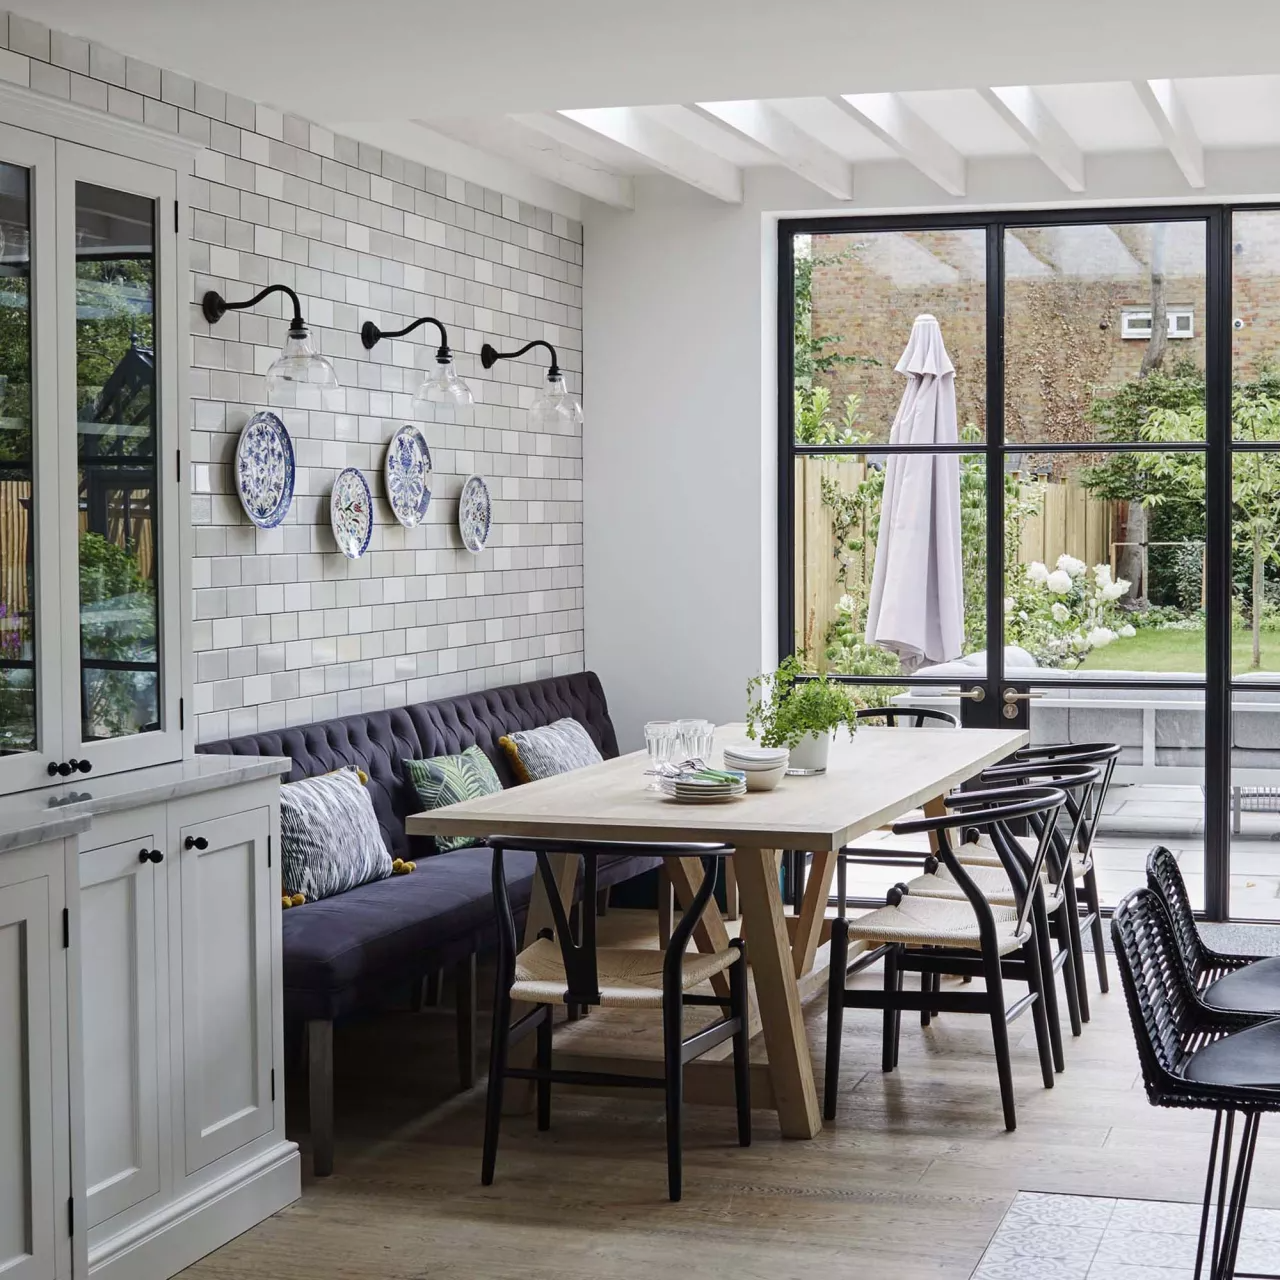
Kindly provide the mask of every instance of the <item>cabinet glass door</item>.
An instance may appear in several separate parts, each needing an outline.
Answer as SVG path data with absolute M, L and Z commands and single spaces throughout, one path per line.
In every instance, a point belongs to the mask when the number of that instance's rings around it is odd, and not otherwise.
M 52 424 L 56 397 L 54 370 L 53 147 L 48 141 L 0 127 L 0 793 L 47 782 L 48 757 L 59 748 L 61 733 L 55 698 L 59 659 L 54 581 L 57 556 L 56 439 L 41 423 Z
M 77 595 L 66 615 L 79 623 L 68 671 L 67 739 L 75 756 L 97 770 L 133 767 L 176 757 L 180 746 L 176 710 L 178 681 L 173 660 L 181 645 L 164 616 L 176 617 L 176 543 L 165 545 L 163 512 L 174 505 L 161 476 L 173 480 L 175 460 L 161 467 L 164 438 L 173 431 L 172 320 L 159 303 L 161 279 L 173 268 L 173 173 L 59 144 L 58 163 L 62 302 L 74 302 L 60 313 L 66 368 L 63 373 L 62 449 L 74 455 L 63 481 L 64 515 L 64 566 Z

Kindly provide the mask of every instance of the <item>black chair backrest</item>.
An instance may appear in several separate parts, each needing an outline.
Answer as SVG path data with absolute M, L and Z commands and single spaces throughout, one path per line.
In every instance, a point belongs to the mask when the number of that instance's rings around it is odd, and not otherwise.
M 883 720 L 888 727 L 922 727 L 928 724 L 938 727 L 959 727 L 958 717 L 946 711 L 924 707 L 900 706 L 886 706 L 871 708 L 861 708 L 856 713 L 857 721 Z
M 1091 849 L 1121 749 L 1120 744 L 1105 742 L 1055 744 L 1021 749 L 1015 755 L 1015 759 L 1063 764 L 1100 764 L 1103 769 L 1103 775 L 1091 798 L 1092 811 L 1080 831 L 1078 847 L 1086 855 Z
M 597 892 L 597 867 L 598 857 L 630 853 L 713 859 L 691 903 L 673 933 L 668 955 L 678 960 L 716 887 L 720 857 L 733 852 L 732 846 L 721 844 L 666 844 L 613 842 L 492 835 L 486 842 L 493 851 L 492 888 L 498 916 L 499 953 L 498 962 L 499 982 L 513 982 L 518 943 L 504 868 L 504 853 L 510 850 L 533 852 L 552 915 L 554 930 L 540 930 L 539 937 L 553 937 L 560 949 L 566 977 L 565 1003 L 580 1005 L 599 1005 L 600 999 L 597 948 L 597 915 L 594 908 Z M 576 937 L 549 859 L 552 854 L 576 855 L 582 860 L 581 937 Z
M 1161 899 L 1168 915 L 1178 949 L 1193 984 L 1198 987 L 1203 977 L 1213 969 L 1211 958 L 1201 938 L 1180 868 L 1174 855 L 1165 847 L 1157 846 L 1149 853 L 1146 866 L 1148 888 Z
M 1054 786 L 1027 785 L 952 794 L 946 801 L 950 814 L 902 821 L 893 825 L 894 834 L 933 833 L 938 838 L 937 854 L 976 912 L 984 942 L 994 941 L 994 922 L 989 903 L 951 847 L 950 832 L 975 829 L 988 834 L 1011 882 L 1017 910 L 1018 932 L 1025 930 L 1034 901 L 1034 892 L 1043 868 L 1057 818 L 1066 800 L 1065 792 Z M 1028 857 L 1011 832 L 1009 824 L 1038 817 L 1042 824 L 1034 857 Z
M 1056 821 L 1050 830 L 1051 840 L 1047 855 L 1047 865 L 1050 881 L 1056 892 L 1061 890 L 1071 866 L 1071 850 L 1078 840 L 1092 805 L 1096 803 L 1096 790 L 1102 783 L 1104 766 L 1097 764 L 1045 762 L 1016 762 L 992 767 L 981 775 L 981 783 L 1054 785 L 1065 793 L 1066 801 L 1060 817 L 1066 821 Z M 1044 828 L 1044 815 L 1035 815 L 1028 821 L 1038 837 Z
M 1171 919 L 1160 897 L 1150 889 L 1140 888 L 1125 896 L 1115 910 L 1112 921 L 1112 939 L 1134 1030 L 1146 1088 L 1153 1100 L 1177 1087 L 1189 1045 L 1201 1021 L 1201 1005 L 1181 959 Z

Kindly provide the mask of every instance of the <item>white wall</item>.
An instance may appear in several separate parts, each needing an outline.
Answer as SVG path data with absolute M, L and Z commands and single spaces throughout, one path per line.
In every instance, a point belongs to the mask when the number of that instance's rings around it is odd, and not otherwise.
M 857 170 L 855 203 L 837 206 L 801 180 L 779 170 L 747 170 L 743 205 L 722 204 L 668 178 L 638 178 L 633 213 L 588 204 L 584 212 L 584 408 L 584 564 L 586 665 L 600 673 L 624 749 L 641 745 L 644 720 L 691 715 L 726 721 L 743 717 L 745 680 L 776 660 L 776 541 L 775 240 L 778 215 L 1071 206 L 1061 185 L 1033 158 L 969 162 L 969 196 L 952 200 L 904 164 L 868 165 Z M 1210 154 L 1207 189 L 1192 193 L 1169 157 L 1162 154 L 1090 156 L 1088 170 L 1089 204 L 1175 203 L 1273 199 L 1280 190 L 1280 152 L 1260 150 Z

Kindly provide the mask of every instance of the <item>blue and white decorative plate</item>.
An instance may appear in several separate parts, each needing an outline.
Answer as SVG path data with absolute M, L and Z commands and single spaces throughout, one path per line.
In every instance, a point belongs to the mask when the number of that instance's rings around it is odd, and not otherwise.
M 371 490 L 362 473 L 354 468 L 344 468 L 335 480 L 332 492 L 330 509 L 332 530 L 339 549 L 347 557 L 353 559 L 360 558 L 369 546 L 373 527 Z
M 268 529 L 277 527 L 284 519 L 291 505 L 295 481 L 295 459 L 291 439 L 281 419 L 271 412 L 263 411 L 253 415 L 242 429 L 236 450 L 235 473 L 237 492 L 247 516 L 258 527 Z
M 459 527 L 463 543 L 467 550 L 477 554 L 484 549 L 490 532 L 491 522 L 491 500 L 486 481 L 481 476 L 472 474 L 464 483 L 459 500 Z
M 418 424 L 406 424 L 397 431 L 388 446 L 384 464 L 384 475 L 387 497 L 393 513 L 398 521 L 407 528 L 416 527 L 424 518 L 431 499 L 432 460 L 424 434 Z

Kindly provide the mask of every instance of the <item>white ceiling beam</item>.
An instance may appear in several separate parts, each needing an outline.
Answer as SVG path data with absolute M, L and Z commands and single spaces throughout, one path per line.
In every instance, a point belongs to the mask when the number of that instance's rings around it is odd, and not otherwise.
M 835 96 L 831 101 L 952 196 L 963 196 L 966 189 L 966 159 L 912 110 L 897 93 L 871 93 Z
M 689 109 L 769 152 L 783 165 L 836 199 L 848 201 L 853 199 L 853 166 L 766 102 L 757 100 L 745 101 L 694 103 Z
M 1085 167 L 1083 153 L 1043 101 L 1030 86 L 979 88 L 979 93 L 1055 176 L 1072 192 L 1085 191 Z
M 742 171 L 729 161 L 713 154 L 648 116 L 642 108 L 622 107 L 558 111 L 555 115 L 602 136 L 634 152 L 655 168 L 726 203 L 741 204 L 743 199 Z M 520 120 L 536 127 L 531 117 L 521 116 Z
M 1167 79 L 1135 80 L 1133 86 L 1156 126 L 1164 142 L 1191 188 L 1202 189 L 1206 184 L 1203 147 L 1185 106 L 1173 80 Z
M 506 120 L 448 119 L 431 119 L 421 122 L 423 126 L 455 140 L 513 161 L 540 176 L 606 205 L 627 210 L 635 208 L 631 176 L 615 172 L 593 157 L 571 151 L 541 132 L 533 131 Z

